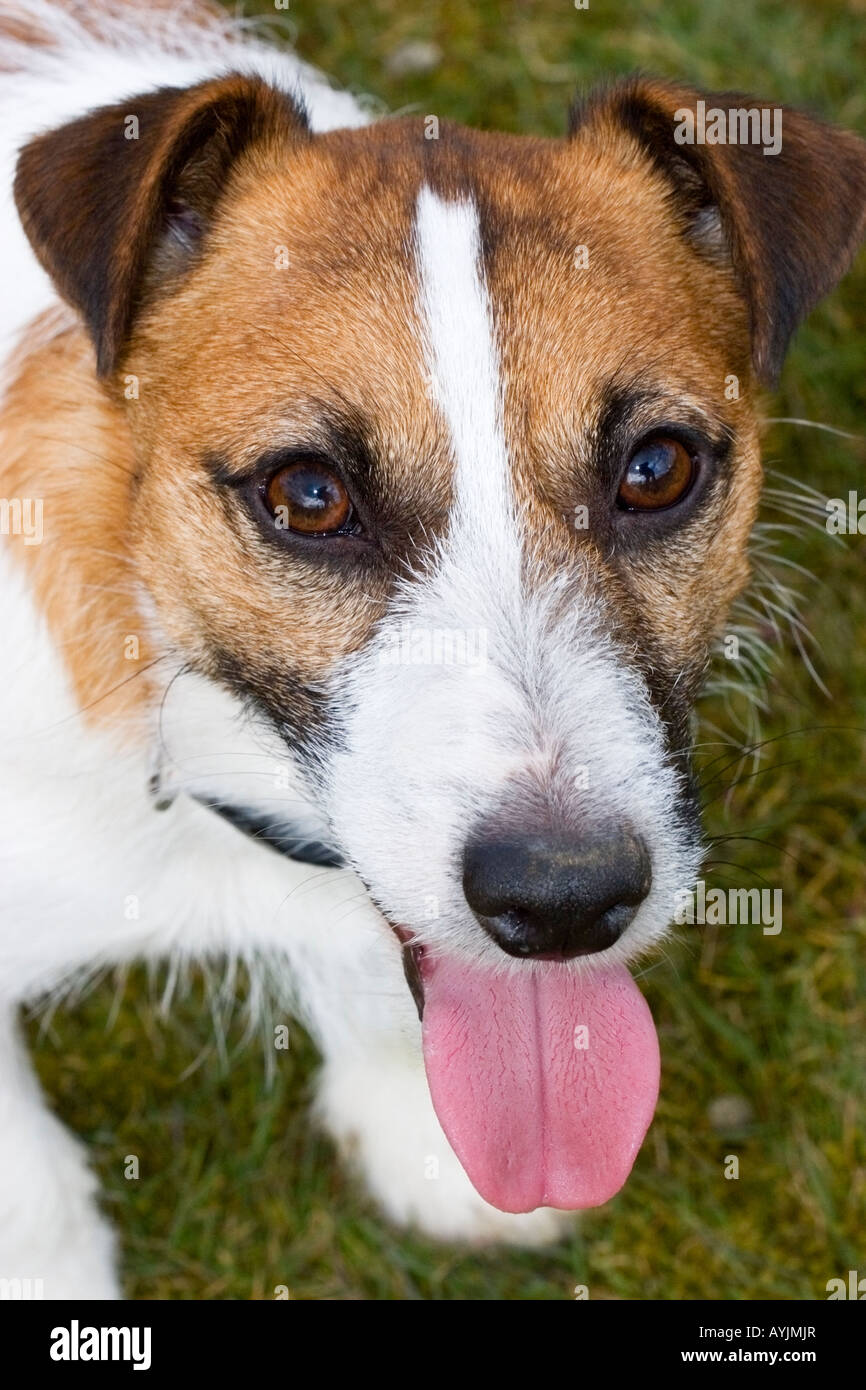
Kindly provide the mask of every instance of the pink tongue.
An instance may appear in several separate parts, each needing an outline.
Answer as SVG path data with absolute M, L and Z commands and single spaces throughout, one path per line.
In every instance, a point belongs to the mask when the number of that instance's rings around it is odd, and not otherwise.
M 479 1194 L 501 1211 L 524 1212 L 545 1205 L 569 1210 L 597 1206 L 616 1194 L 627 1178 L 654 1111 L 658 1093 L 660 1064 L 657 1037 L 647 1004 L 624 967 L 577 975 L 570 966 L 552 962 L 523 972 L 518 967 L 501 974 L 461 960 L 425 955 L 421 962 L 425 991 L 423 1042 L 426 1070 L 435 1110 L 453 1148 Z

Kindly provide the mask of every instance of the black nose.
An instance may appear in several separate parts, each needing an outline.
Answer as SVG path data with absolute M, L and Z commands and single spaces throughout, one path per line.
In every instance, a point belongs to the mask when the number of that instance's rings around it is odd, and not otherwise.
M 563 959 L 604 951 L 618 939 L 634 917 L 651 884 L 651 863 L 644 843 L 631 833 L 616 832 L 579 840 L 548 835 L 503 839 L 477 839 L 468 845 L 464 857 L 463 886 L 466 900 L 485 930 L 509 955 Z

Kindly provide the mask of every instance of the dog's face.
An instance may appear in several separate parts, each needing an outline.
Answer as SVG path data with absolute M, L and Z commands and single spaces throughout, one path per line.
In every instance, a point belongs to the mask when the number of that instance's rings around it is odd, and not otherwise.
M 232 190 L 213 252 L 141 323 L 122 368 L 142 382 L 133 422 L 142 470 L 132 521 L 140 567 L 169 632 L 196 663 L 262 704 L 284 730 L 328 809 L 337 842 L 391 920 L 424 940 L 495 959 L 501 944 L 480 927 L 464 893 L 464 856 L 470 841 L 552 837 L 616 851 L 626 835 L 645 846 L 650 890 L 628 930 L 603 942 L 626 957 L 666 929 L 674 893 L 695 870 L 696 830 L 686 773 L 688 710 L 727 604 L 745 578 L 744 551 L 759 487 L 746 312 L 726 270 L 687 245 L 658 176 L 589 141 L 539 142 L 445 131 L 431 156 L 421 120 L 328 136 L 251 163 Z M 724 398 L 731 373 L 743 385 L 737 401 Z
M 637 82 L 588 103 L 565 141 L 487 135 L 413 119 L 313 136 L 287 101 L 250 80 L 228 79 L 191 92 L 156 94 L 43 138 L 23 152 L 18 202 L 37 252 L 88 321 L 110 390 L 138 383 L 125 409 L 138 467 L 129 506 L 128 540 L 162 632 L 191 666 L 264 714 L 285 740 L 343 855 L 405 943 L 415 992 L 428 994 L 430 1083 L 446 1129 L 481 1189 L 501 1206 L 589 1205 L 620 1185 L 652 1109 L 654 1061 L 639 1009 L 618 968 L 666 931 L 677 890 L 691 886 L 700 858 L 698 820 L 688 761 L 690 710 L 731 600 L 747 579 L 746 547 L 761 484 L 754 392 L 777 368 L 792 326 L 841 272 L 862 227 L 864 197 L 849 208 L 845 191 L 866 181 L 858 142 L 791 114 L 778 163 L 758 150 L 675 146 L 673 115 L 685 94 Z M 502 1142 L 499 1111 L 485 1110 L 483 1143 L 462 1130 L 465 1109 L 483 1106 L 468 1081 L 443 1080 L 441 1057 L 459 1015 L 486 1038 L 461 1044 L 476 1079 L 508 1030 L 525 1033 L 529 981 L 556 1038 L 590 1018 L 602 1034 L 617 1010 L 634 1053 L 597 1061 L 599 1097 L 572 1119 L 623 1152 L 610 1171 L 596 1153 L 579 1182 L 525 1159 L 531 1177 L 514 1179 L 477 1149 Z M 86 254 L 76 247 L 109 176 L 117 193 Z M 474 1015 L 481 986 L 507 1021 L 495 1030 Z M 141 138 L 124 146 L 117 123 L 140 106 Z M 816 179 L 825 191 L 821 225 L 810 222 Z

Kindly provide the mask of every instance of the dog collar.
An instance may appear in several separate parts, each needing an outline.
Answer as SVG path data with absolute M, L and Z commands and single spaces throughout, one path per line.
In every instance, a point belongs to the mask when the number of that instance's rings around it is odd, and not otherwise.
M 194 796 L 195 800 L 221 817 L 241 833 L 287 858 L 321 867 L 340 868 L 345 866 L 345 861 L 333 848 L 320 841 L 287 829 L 283 823 L 244 807 L 220 801 Z
M 345 868 L 345 861 L 339 853 L 323 842 L 286 828 L 284 823 L 242 806 L 196 795 L 190 792 L 190 798 L 218 815 L 234 828 L 263 846 L 287 858 L 321 867 Z M 173 790 L 169 791 L 163 786 L 158 765 L 149 779 L 149 789 L 154 809 L 164 811 L 171 807 L 178 793 Z

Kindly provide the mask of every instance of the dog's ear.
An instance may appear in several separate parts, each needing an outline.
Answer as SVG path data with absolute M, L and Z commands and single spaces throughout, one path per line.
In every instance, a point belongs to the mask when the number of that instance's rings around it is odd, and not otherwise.
M 866 231 L 866 142 L 796 111 L 735 93 L 702 93 L 639 76 L 596 93 L 572 107 L 570 135 L 621 141 L 625 131 L 668 180 L 685 232 L 706 254 L 729 256 L 750 310 L 753 362 L 761 380 L 775 383 L 793 330 L 847 270 Z M 708 143 L 720 133 L 713 111 L 737 112 L 747 143 Z M 764 153 L 761 119 L 766 133 L 781 137 L 776 153 Z
M 115 368 L 139 303 L 154 280 L 180 271 L 196 257 L 234 163 L 251 145 L 268 139 L 308 138 L 309 132 L 303 112 L 289 97 L 256 78 L 232 75 L 188 88 L 166 88 L 94 112 L 34 139 L 19 154 L 14 193 L 22 223 L 36 254 L 61 294 L 81 312 L 96 347 L 99 374 L 106 375 Z

